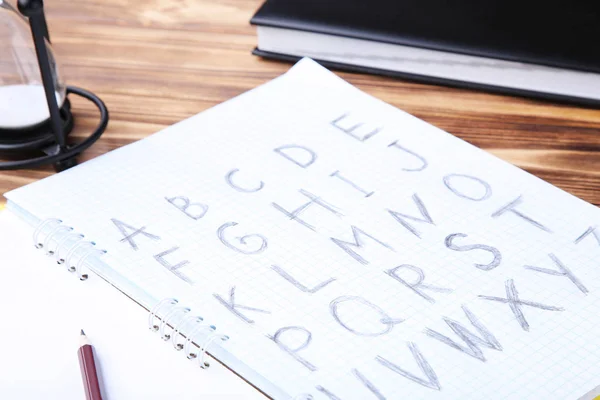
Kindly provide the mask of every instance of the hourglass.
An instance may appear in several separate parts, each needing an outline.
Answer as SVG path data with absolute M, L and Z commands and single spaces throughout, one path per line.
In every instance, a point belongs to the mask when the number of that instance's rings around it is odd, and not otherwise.
M 0 0 L 0 155 L 11 161 L 0 161 L 0 170 L 30 168 L 53 163 L 56 170 L 60 171 L 76 165 L 76 156 L 93 144 L 103 133 L 108 122 L 108 112 L 104 104 L 97 96 L 83 89 L 66 85 L 61 76 L 52 48 L 44 14 L 42 0 L 19 0 L 16 9 L 4 0 Z M 68 142 L 68 135 L 74 126 L 68 94 L 78 95 L 94 103 L 100 112 L 100 120 L 95 130 L 83 141 L 73 144 Z

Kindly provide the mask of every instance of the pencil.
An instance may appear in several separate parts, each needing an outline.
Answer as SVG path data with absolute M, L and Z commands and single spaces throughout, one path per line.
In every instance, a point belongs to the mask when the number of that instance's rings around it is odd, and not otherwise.
M 85 334 L 83 330 L 81 330 L 80 341 L 80 346 L 78 352 L 78 356 L 83 380 L 84 388 L 87 400 L 102 400 L 98 377 L 94 360 L 93 349 L 90 342 Z

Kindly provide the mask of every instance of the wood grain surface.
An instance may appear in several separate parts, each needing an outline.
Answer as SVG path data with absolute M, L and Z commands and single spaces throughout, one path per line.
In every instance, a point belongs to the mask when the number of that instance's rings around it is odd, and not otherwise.
M 86 160 L 139 139 L 224 101 L 280 75 L 289 68 L 288 64 L 260 59 L 249 54 L 256 44 L 255 30 L 248 22 L 262 0 L 181 0 L 176 2 L 163 0 L 83 0 L 79 1 L 51 0 L 45 4 L 50 33 L 62 73 L 67 83 L 94 91 L 105 101 L 112 116 L 106 134 L 81 157 Z M 588 109 L 443 87 L 419 84 L 388 78 L 339 72 L 343 78 L 365 91 L 514 164 L 589 202 L 600 206 L 600 110 Z M 51 174 L 52 168 L 0 172 L 0 194 Z M 76 121 L 75 136 L 86 135 L 97 123 L 97 113 L 89 103 L 75 99 L 74 106 Z

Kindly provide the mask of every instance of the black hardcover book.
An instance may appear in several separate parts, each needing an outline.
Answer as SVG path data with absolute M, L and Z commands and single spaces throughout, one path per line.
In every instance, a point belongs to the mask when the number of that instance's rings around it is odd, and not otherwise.
M 600 106 L 600 1 L 521 0 L 451 1 L 435 0 L 268 0 L 252 18 L 251 23 L 258 26 L 258 46 L 253 53 L 262 56 L 293 61 L 303 57 L 309 57 L 333 68 L 396 76 L 419 81 L 482 89 L 491 91 L 574 103 L 591 106 Z

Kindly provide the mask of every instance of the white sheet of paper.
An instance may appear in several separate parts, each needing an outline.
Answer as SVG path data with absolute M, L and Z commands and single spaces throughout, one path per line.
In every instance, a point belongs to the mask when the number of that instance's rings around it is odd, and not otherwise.
M 284 76 L 145 139 L 7 195 L 10 200 L 39 218 L 59 217 L 109 251 L 102 260 L 157 298 L 177 296 L 230 337 L 222 346 L 292 397 L 324 399 L 405 398 L 434 399 L 574 399 L 599 384 L 600 272 L 599 209 L 424 122 L 359 91 L 310 60 L 303 60 Z
M 263 395 L 214 360 L 209 369 L 202 370 L 147 329 L 147 312 L 110 285 L 96 276 L 83 283 L 33 247 L 31 239 L 32 229 L 8 211 L 0 214 L 0 301 L 2 305 L 3 331 L 0 342 L 0 399 L 81 399 L 85 397 L 77 354 L 79 343 L 79 330 L 83 328 L 92 342 L 103 393 L 105 399 L 196 399 L 200 398 L 247 399 L 263 399 Z

